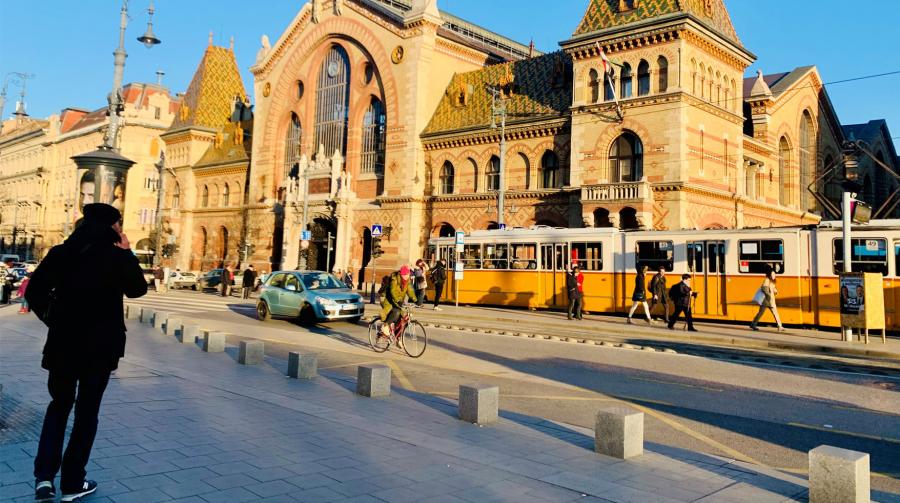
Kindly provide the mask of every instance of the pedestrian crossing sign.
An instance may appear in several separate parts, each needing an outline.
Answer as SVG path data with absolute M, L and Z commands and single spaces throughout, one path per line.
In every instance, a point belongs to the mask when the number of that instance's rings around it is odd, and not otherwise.
M 383 228 L 381 224 L 374 224 L 371 229 L 371 233 L 372 237 L 381 237 L 383 234 Z

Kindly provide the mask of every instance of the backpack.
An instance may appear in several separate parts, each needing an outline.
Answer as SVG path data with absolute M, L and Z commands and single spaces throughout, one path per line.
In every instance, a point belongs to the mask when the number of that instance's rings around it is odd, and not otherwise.
M 669 298 L 676 302 L 682 297 L 681 287 L 680 289 L 681 283 L 679 282 L 672 286 L 669 290 Z
M 440 283 L 445 281 L 445 269 L 442 267 L 435 267 L 431 272 L 431 277 L 432 283 Z
M 391 280 L 391 274 L 384 276 L 381 281 L 381 285 L 378 291 L 378 295 L 386 295 L 389 289 L 390 284 Z

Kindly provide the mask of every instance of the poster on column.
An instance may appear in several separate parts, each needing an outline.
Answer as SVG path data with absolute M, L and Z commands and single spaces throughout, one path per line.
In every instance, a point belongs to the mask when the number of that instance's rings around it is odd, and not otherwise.
M 859 315 L 864 309 L 864 291 L 863 276 L 860 274 L 844 274 L 840 276 L 840 306 L 841 314 L 846 315 Z

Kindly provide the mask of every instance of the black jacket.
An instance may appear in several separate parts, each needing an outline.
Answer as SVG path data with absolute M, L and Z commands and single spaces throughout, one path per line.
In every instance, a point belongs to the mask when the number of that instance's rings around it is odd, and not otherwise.
M 256 278 L 256 272 L 248 268 L 243 272 L 242 285 L 244 287 L 252 288 L 255 284 Z
M 646 299 L 645 274 L 638 274 L 636 277 L 634 291 L 633 289 L 632 301 L 645 301 Z
M 675 305 L 679 307 L 689 308 L 691 304 L 692 296 L 692 291 L 691 287 L 686 284 L 683 281 L 674 286 L 672 290 L 676 289 L 679 294 L 678 296 L 673 298 Z
M 442 263 L 438 261 L 432 270 L 431 275 L 431 279 L 433 283 L 437 284 L 441 284 L 445 282 L 446 278 L 446 270 Z
M 574 299 L 583 298 L 583 293 L 579 290 L 577 277 L 572 271 L 566 272 L 566 286 L 569 298 Z
M 83 231 L 80 227 L 64 244 L 53 247 L 32 275 L 26 294 L 30 307 L 49 327 L 42 365 L 45 369 L 64 371 L 110 371 L 117 368 L 118 361 L 124 354 L 126 331 L 123 312 L 123 294 L 131 298 L 143 296 L 147 291 L 147 285 L 138 261 L 131 251 L 119 248 L 111 241 L 119 237 L 115 233 L 111 236 L 103 230 Z

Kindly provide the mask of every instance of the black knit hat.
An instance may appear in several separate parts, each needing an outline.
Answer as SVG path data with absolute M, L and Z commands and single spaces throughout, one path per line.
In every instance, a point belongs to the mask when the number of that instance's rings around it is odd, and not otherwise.
M 84 221 L 99 224 L 105 226 L 111 226 L 122 219 L 121 214 L 117 209 L 110 205 L 102 203 L 91 203 L 93 204 L 88 204 L 83 207 Z

